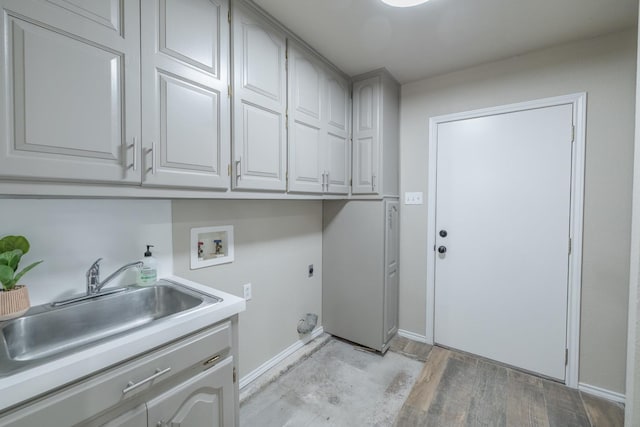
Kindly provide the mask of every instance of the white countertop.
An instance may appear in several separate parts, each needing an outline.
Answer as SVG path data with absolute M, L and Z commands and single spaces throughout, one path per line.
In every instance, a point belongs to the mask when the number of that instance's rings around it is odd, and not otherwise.
M 244 299 L 176 276 L 169 276 L 164 278 L 204 293 L 224 300 L 213 305 L 199 307 L 171 318 L 170 321 L 159 321 L 135 331 L 109 340 L 92 347 L 12 375 L 0 379 L 0 411 L 66 384 L 87 376 L 95 372 L 160 346 L 244 311 L 246 306 Z

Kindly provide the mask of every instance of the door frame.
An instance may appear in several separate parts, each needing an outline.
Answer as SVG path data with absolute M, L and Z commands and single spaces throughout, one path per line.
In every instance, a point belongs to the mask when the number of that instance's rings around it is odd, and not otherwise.
M 429 118 L 429 135 L 427 209 L 427 245 L 426 342 L 434 345 L 435 309 L 435 268 L 437 165 L 437 156 L 438 124 L 466 119 L 476 118 L 540 108 L 571 104 L 573 108 L 574 139 L 572 148 L 571 171 L 570 234 L 572 249 L 569 259 L 567 323 L 567 341 L 568 357 L 565 372 L 565 385 L 578 389 L 579 351 L 581 288 L 584 194 L 585 145 L 586 127 L 586 92 L 542 99 L 438 116 Z

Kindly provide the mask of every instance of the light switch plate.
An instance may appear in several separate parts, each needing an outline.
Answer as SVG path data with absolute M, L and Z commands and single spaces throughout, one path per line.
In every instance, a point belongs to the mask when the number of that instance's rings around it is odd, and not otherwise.
M 423 203 L 423 193 L 421 192 L 405 192 L 405 205 L 422 205 Z

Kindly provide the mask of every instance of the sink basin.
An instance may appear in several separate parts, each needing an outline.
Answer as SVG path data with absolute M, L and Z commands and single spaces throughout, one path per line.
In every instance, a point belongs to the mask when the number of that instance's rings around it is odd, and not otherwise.
M 164 321 L 205 304 L 214 304 L 222 300 L 209 296 L 166 280 L 161 280 L 155 285 L 147 287 L 130 286 L 121 292 L 94 298 L 73 304 L 55 308 L 48 305 L 32 308 L 25 316 L 0 324 L 0 376 L 55 358 L 120 335 L 152 324 L 159 321 Z

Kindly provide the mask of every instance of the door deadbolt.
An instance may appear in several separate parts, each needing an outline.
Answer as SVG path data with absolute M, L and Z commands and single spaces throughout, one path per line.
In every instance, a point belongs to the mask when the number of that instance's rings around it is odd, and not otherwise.
M 445 254 L 447 252 L 447 248 L 444 246 L 439 246 L 438 249 L 437 249 L 440 254 Z
M 448 234 L 446 230 L 442 229 L 444 230 L 440 230 L 439 234 L 441 238 L 447 237 Z

